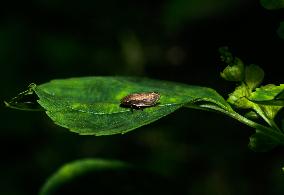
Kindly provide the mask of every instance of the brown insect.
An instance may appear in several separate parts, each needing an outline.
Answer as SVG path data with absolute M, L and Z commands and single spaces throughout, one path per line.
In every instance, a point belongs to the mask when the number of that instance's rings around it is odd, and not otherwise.
M 129 107 L 132 109 L 142 109 L 146 107 L 150 107 L 155 106 L 158 102 L 160 98 L 160 94 L 155 92 L 145 92 L 141 93 L 136 93 L 130 94 L 122 98 L 120 102 L 122 107 Z

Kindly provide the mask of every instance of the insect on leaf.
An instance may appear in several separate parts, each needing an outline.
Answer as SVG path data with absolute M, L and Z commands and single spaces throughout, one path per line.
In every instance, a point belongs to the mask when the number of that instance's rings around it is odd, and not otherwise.
M 80 134 L 97 135 L 108 135 L 128 132 L 139 127 L 150 123 L 173 112 L 179 108 L 185 105 L 193 104 L 199 101 L 204 101 L 213 103 L 222 109 L 227 110 L 231 109 L 227 102 L 214 90 L 204 87 L 187 85 L 178 83 L 141 78 L 131 77 L 83 77 L 81 78 L 75 78 L 56 80 L 35 87 L 34 90 L 39 98 L 38 102 L 45 109 L 48 116 L 57 124 Z M 144 93 L 147 92 L 155 92 L 159 93 L 160 97 L 158 104 L 152 105 L 142 110 L 138 109 L 133 110 L 121 106 L 120 102 L 122 98 L 130 94 L 137 93 Z

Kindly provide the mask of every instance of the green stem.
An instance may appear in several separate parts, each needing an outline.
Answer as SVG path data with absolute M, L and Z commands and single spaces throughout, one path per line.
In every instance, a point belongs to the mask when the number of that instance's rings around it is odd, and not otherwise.
M 203 104 L 205 105 L 200 105 L 200 107 L 210 109 L 217 111 L 218 111 L 231 117 L 237 120 L 242 123 L 247 125 L 263 133 L 273 137 L 279 140 L 279 144 L 284 144 L 284 134 L 280 132 L 276 131 L 270 127 L 268 127 L 250 120 L 234 111 L 228 111 L 221 108 L 215 105 L 209 104 Z

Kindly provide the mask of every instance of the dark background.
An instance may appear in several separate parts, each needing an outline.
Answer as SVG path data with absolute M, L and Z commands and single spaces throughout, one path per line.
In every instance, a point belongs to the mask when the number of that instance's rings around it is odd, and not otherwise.
M 234 54 L 241 58 L 247 64 L 258 64 L 263 68 L 266 74 L 264 82 L 278 84 L 283 82 L 282 70 L 284 43 L 276 34 L 279 23 L 283 19 L 282 10 L 270 11 L 263 8 L 258 1 L 209 0 L 191 1 L 187 0 L 147 1 L 140 2 L 107 0 L 103 1 L 77 1 L 36 0 L 28 2 L 14 2 L 1 6 L 0 33 L 1 101 L 7 100 L 26 88 L 32 82 L 40 84 L 55 78 L 65 78 L 78 76 L 119 75 L 145 76 L 151 78 L 168 80 L 214 88 L 224 96 L 233 90 L 234 84 L 223 81 L 218 74 L 224 68 L 219 60 L 218 47 L 229 46 Z M 63 164 L 80 158 L 93 157 L 116 159 L 122 160 L 154 170 L 165 177 L 176 182 L 188 194 L 284 194 L 284 177 L 281 169 L 284 165 L 284 148 L 277 148 L 265 153 L 255 153 L 247 148 L 249 136 L 253 133 L 252 129 L 220 114 L 187 109 L 182 109 L 152 124 L 140 128 L 125 135 L 104 136 L 100 137 L 78 135 L 53 124 L 43 112 L 27 112 L 9 109 L 2 104 L 0 112 L 1 121 L 0 142 L 1 153 L 0 180 L 0 194 L 16 195 L 21 194 L 36 194 L 47 178 Z

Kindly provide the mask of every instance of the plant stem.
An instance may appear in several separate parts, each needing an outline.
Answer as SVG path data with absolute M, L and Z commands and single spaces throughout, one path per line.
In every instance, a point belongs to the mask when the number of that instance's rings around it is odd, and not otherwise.
M 269 127 L 263 125 L 250 120 L 234 111 L 230 110 L 230 111 L 225 110 L 215 105 L 211 104 L 203 104 L 205 105 L 200 105 L 200 107 L 210 109 L 217 111 L 218 111 L 231 117 L 239 121 L 240 122 L 249 126 L 256 129 L 257 130 L 278 140 L 280 142 L 278 143 L 284 145 L 284 135 L 282 132 L 276 131 L 273 128 Z

